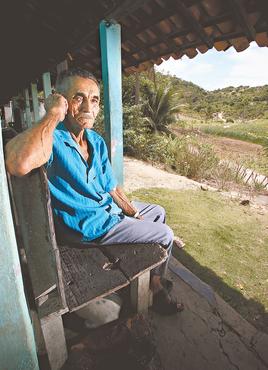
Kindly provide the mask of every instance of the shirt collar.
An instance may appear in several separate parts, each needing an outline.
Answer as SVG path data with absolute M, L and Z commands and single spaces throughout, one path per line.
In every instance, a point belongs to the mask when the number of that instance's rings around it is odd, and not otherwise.
M 56 128 L 59 131 L 60 135 L 64 141 L 66 143 L 67 143 L 72 146 L 76 147 L 77 145 L 77 144 L 73 139 L 69 131 L 64 124 L 64 121 L 61 121 Z M 86 137 L 88 141 L 89 143 L 92 139 L 91 135 L 91 130 L 89 129 L 85 129 L 85 130 Z

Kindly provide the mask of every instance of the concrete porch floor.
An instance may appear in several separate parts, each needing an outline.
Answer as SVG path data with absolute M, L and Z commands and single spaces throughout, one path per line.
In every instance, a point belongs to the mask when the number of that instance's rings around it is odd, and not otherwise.
M 261 370 L 268 369 L 268 335 L 259 331 L 244 319 L 222 299 L 206 284 L 201 281 L 174 258 L 172 257 L 169 268 L 168 277 L 174 282 L 173 295 L 183 302 L 185 306 L 184 311 L 174 316 L 166 317 L 160 316 L 154 313 L 150 313 L 150 319 L 157 347 L 157 351 L 161 359 L 164 370 Z

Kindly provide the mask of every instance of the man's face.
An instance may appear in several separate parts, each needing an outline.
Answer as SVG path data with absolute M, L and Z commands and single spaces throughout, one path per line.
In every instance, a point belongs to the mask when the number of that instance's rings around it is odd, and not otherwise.
M 68 103 L 68 110 L 67 117 L 71 124 L 76 127 L 82 129 L 86 128 L 90 129 L 93 127 L 95 119 L 99 111 L 100 96 L 99 89 L 97 85 L 93 80 L 77 76 L 69 77 L 67 81 L 66 80 L 67 87 L 65 95 Z

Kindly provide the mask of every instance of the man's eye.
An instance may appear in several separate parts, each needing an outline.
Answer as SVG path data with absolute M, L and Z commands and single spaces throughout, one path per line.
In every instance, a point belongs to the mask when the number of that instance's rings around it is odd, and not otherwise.
M 83 101 L 83 97 L 79 96 L 75 96 L 77 97 L 74 97 L 74 100 L 78 103 L 82 103 Z

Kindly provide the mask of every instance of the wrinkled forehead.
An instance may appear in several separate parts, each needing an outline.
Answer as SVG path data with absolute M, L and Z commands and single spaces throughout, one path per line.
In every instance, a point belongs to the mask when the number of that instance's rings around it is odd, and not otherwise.
M 77 76 L 67 76 L 62 80 L 61 84 L 60 89 L 66 93 L 73 93 L 74 91 L 87 90 L 94 90 L 99 96 L 99 86 L 97 82 L 94 79 Z

